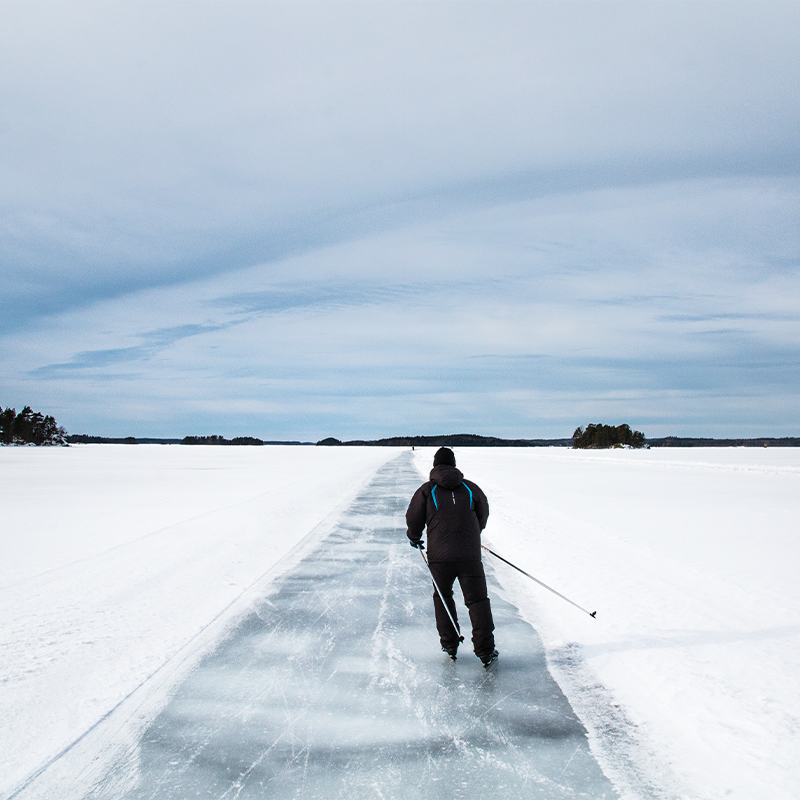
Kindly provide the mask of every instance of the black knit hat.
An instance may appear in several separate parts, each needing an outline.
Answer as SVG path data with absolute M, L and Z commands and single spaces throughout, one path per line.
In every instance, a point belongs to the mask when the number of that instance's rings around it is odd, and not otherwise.
M 456 463 L 455 456 L 452 450 L 446 447 L 441 447 L 435 454 L 433 462 L 433 466 L 445 465 L 455 467 Z

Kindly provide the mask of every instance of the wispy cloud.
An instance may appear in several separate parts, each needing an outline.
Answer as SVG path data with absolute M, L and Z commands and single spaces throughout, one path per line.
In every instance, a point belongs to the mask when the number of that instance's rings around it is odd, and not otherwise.
M 758 313 L 739 312 L 739 313 L 681 314 L 664 314 L 659 316 L 659 320 L 667 322 L 710 322 L 720 320 L 748 321 L 789 322 L 793 323 L 800 322 L 800 314 Z
M 401 295 L 410 293 L 410 287 L 394 287 L 375 285 L 370 286 L 350 285 L 319 285 L 298 283 L 293 286 L 257 291 L 245 292 L 224 296 L 213 301 L 212 305 L 235 313 L 251 315 L 262 313 L 278 312 L 309 307 L 354 306 L 370 303 L 391 302 Z
M 714 425 L 787 433 L 796 428 L 798 323 L 800 304 L 800 106 L 795 102 L 800 8 L 795 4 L 603 4 L 233 3 L 200 5 L 188 18 L 183 3 L 95 5 L 5 4 L 0 10 L 0 97 L 5 112 L 0 151 L 0 367 L 6 399 L 57 411 L 61 422 L 93 432 L 172 433 L 174 429 L 296 438 L 449 428 L 521 435 L 567 435 L 593 408 L 631 421 L 681 421 L 700 434 Z
M 94 371 L 107 367 L 134 362 L 146 361 L 175 342 L 191 337 L 222 330 L 231 325 L 219 325 L 215 326 L 188 324 L 170 328 L 162 328 L 139 334 L 138 338 L 143 340 L 141 344 L 128 347 L 82 351 L 75 354 L 68 362 L 44 365 L 28 372 L 33 377 L 46 378 L 88 370 Z

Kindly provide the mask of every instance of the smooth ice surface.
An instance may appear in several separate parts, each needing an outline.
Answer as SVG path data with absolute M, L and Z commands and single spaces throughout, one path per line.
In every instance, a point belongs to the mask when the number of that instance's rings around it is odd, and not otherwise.
M 440 650 L 433 620 L 430 584 L 422 559 L 406 543 L 403 512 L 420 479 L 407 454 L 383 467 L 350 507 L 341 524 L 264 599 L 225 642 L 192 673 L 142 737 L 128 779 L 134 787 L 118 795 L 119 773 L 94 788 L 90 797 L 164 800 L 193 797 L 348 798 L 506 798 L 617 797 L 590 754 L 584 729 L 548 672 L 539 638 L 508 603 L 493 594 L 501 660 L 487 672 L 465 643 L 455 664 Z

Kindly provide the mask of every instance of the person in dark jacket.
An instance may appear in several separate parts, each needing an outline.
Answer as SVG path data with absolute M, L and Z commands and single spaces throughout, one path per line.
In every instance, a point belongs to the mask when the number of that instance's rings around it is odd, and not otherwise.
M 481 531 L 485 528 L 489 514 L 488 502 L 484 493 L 475 483 L 465 480 L 463 474 L 456 467 L 455 455 L 451 449 L 442 446 L 435 454 L 430 479 L 415 492 L 406 514 L 407 534 L 412 546 L 423 549 L 422 531 L 427 525 L 427 542 L 428 562 L 435 584 L 433 597 L 436 623 L 443 650 L 455 659 L 459 643 L 459 637 L 445 609 L 445 602 L 453 619 L 458 623 L 453 594 L 454 581 L 458 579 L 470 617 L 474 652 L 487 667 L 497 659 L 493 632 L 494 626 L 481 555 Z

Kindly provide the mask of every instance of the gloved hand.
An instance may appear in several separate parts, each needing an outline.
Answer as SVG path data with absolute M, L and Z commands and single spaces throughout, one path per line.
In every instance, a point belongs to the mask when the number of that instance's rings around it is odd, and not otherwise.
M 424 544 L 422 540 L 416 540 L 418 541 L 410 540 L 409 541 L 411 546 L 415 548 L 420 550 L 424 550 Z

